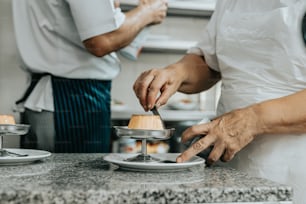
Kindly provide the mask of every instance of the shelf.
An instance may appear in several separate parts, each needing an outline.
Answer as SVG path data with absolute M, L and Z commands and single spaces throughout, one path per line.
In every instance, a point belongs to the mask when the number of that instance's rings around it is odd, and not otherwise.
M 216 0 L 169 0 L 168 3 L 169 8 L 168 9 L 168 15 L 193 16 L 195 16 L 204 17 L 211 16 L 215 8 Z M 134 7 L 138 4 L 138 0 L 122 0 L 120 1 L 121 5 L 122 10 L 129 10 Z
M 186 52 L 190 47 L 195 46 L 197 42 L 195 41 L 186 41 L 182 40 L 172 39 L 170 37 L 166 37 L 154 35 L 152 35 L 144 42 L 143 46 L 143 50 L 141 51 L 148 52 L 162 52 L 181 53 L 186 53 Z

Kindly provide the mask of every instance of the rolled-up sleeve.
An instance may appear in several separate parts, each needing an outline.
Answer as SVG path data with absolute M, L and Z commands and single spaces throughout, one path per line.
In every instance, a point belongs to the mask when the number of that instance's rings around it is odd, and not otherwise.
M 68 5 L 69 4 L 73 19 L 78 30 L 81 40 L 85 40 L 92 37 L 113 31 L 119 28 L 123 23 L 125 19 L 125 15 L 120 8 L 115 8 L 113 0 L 67 0 Z
M 218 14 L 220 7 L 220 3 L 216 3 L 216 8 L 209 22 L 204 30 L 201 41 L 196 44 L 195 46 L 190 48 L 186 53 L 199 55 L 204 56 L 205 60 L 209 67 L 217 71 L 219 71 L 219 67 L 218 62 L 216 51 L 216 46 L 217 26 L 217 22 Z

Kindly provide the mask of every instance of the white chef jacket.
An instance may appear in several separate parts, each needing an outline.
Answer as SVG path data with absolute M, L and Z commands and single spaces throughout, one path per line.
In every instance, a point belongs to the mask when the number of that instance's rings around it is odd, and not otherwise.
M 22 62 L 22 68 L 29 72 L 42 73 L 49 73 L 56 76 L 68 78 L 110 80 L 117 76 L 120 71 L 120 63 L 115 53 L 112 53 L 103 57 L 96 57 L 88 52 L 82 43 L 83 40 L 115 30 L 121 26 L 125 19 L 125 15 L 121 12 L 120 8 L 114 8 L 114 4 L 113 0 L 13 0 L 12 4 L 16 39 L 18 48 Z M 54 111 L 51 80 L 51 76 L 46 76 L 41 79 L 24 104 L 27 108 L 38 111 L 45 110 Z
M 191 48 L 188 52 L 204 56 L 209 66 L 222 74 L 222 81 L 221 94 L 217 110 L 218 115 L 259 102 L 292 94 L 306 88 L 306 50 L 302 34 L 302 19 L 306 12 L 306 0 L 222 0 L 217 2 L 216 9 L 202 36 L 203 40 L 195 48 Z M 251 175 L 265 178 L 292 186 L 294 191 L 294 204 L 305 204 L 306 200 L 306 134 L 289 134 L 287 135 L 265 135 L 257 137 L 253 142 L 240 151 L 228 165 L 247 172 Z

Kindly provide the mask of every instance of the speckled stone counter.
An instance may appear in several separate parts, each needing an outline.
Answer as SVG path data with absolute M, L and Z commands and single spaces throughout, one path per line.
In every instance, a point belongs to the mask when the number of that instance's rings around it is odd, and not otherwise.
M 281 185 L 262 179 L 250 177 L 234 170 L 221 167 L 213 167 L 209 168 L 202 166 L 194 167 L 190 169 L 178 172 L 168 173 L 155 173 L 123 171 L 116 166 L 103 161 L 103 154 L 54 154 L 43 161 L 27 165 L 11 166 L 0 166 L 0 204 L 11 203 L 93 203 L 106 203 L 108 204 L 115 203 L 226 203 L 248 202 L 251 203 L 291 203 L 292 197 L 292 189 L 287 186 Z

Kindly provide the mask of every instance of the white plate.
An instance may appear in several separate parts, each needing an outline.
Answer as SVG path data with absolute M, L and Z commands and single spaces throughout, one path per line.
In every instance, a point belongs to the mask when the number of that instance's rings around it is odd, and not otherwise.
M 191 159 L 187 162 L 181 163 L 172 163 L 150 162 L 136 162 L 126 161 L 127 158 L 135 157 L 137 154 L 112 153 L 105 156 L 104 155 L 104 160 L 117 165 L 121 168 L 129 170 L 138 171 L 152 171 L 159 172 L 178 171 L 185 170 L 192 167 L 199 165 L 203 165 L 205 160 L 203 158 L 196 156 Z M 175 160 L 180 153 L 166 153 L 164 154 L 150 154 L 152 157 L 157 158 L 161 160 L 168 160 L 175 161 Z
M 13 165 L 30 163 L 39 160 L 41 160 L 50 156 L 51 156 L 51 153 L 47 151 L 30 149 L 21 149 L 5 148 L 5 150 L 19 154 L 26 154 L 29 156 L 21 157 L 10 156 L 0 157 L 0 165 Z

